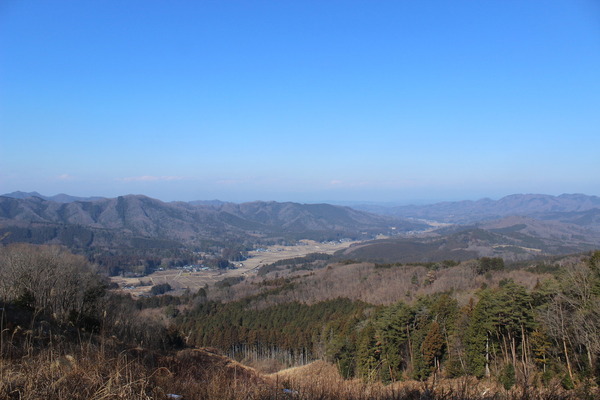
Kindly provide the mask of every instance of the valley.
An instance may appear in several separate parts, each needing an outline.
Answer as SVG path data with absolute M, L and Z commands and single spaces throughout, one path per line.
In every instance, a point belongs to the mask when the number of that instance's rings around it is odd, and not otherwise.
M 269 246 L 248 252 L 248 256 L 246 260 L 234 263 L 235 268 L 222 270 L 215 270 L 209 269 L 197 271 L 186 270 L 182 268 L 157 271 L 142 277 L 110 277 L 111 281 L 119 285 L 119 290 L 135 296 L 147 295 L 151 286 L 162 284 L 169 284 L 174 290 L 172 294 L 180 294 L 187 290 L 195 292 L 204 287 L 213 286 L 218 282 L 230 278 L 237 278 L 255 276 L 260 267 L 280 261 L 309 255 L 315 253 L 321 253 L 331 255 L 340 250 L 346 249 L 360 242 L 348 240 L 321 243 L 311 240 L 300 240 L 296 245 L 281 245 Z
M 218 202 L 166 203 L 140 195 L 121 196 L 116 199 L 32 196 L 19 192 L 16 197 L 0 196 L 0 287 L 1 315 L 0 373 L 11 378 L 0 384 L 0 395 L 44 390 L 44 374 L 62 374 L 75 386 L 78 373 L 99 378 L 86 386 L 129 399 L 132 386 L 145 398 L 164 399 L 165 389 L 189 399 L 254 398 L 358 399 L 404 400 L 410 398 L 489 400 L 504 392 L 504 399 L 573 400 L 582 392 L 590 399 L 600 393 L 596 382 L 600 365 L 600 231 L 595 196 L 511 196 L 508 200 L 433 205 L 414 217 L 374 213 L 325 204 L 257 202 L 239 204 Z M 553 207 L 540 214 L 540 197 Z M 33 372 L 23 376 L 14 373 L 24 367 Z M 126 375 L 136 379 L 113 384 Z M 442 215 L 449 209 L 459 218 Z M 506 207 L 515 204 L 514 215 Z M 315 377 L 326 373 L 327 381 Z

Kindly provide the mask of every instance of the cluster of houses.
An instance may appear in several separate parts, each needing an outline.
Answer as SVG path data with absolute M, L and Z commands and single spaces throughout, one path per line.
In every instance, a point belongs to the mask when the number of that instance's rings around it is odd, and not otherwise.
M 256 248 L 255 251 L 258 252 L 271 252 L 280 251 L 284 251 L 284 249 L 283 248 L 279 248 L 275 250 L 273 250 L 265 248 Z
M 321 242 L 321 244 L 325 244 L 334 245 L 334 244 L 350 242 L 353 240 L 349 238 L 342 238 L 342 239 L 330 241 L 325 241 Z
M 175 268 L 177 269 L 184 270 L 184 271 L 189 272 L 193 272 L 208 271 L 210 267 L 200 264 L 191 264 L 180 267 Z

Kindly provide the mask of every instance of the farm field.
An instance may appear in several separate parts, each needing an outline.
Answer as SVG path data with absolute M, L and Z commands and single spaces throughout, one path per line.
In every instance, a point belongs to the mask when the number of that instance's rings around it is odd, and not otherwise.
M 191 272 L 178 269 L 172 269 L 161 271 L 157 271 L 147 276 L 127 278 L 123 277 L 112 277 L 111 281 L 117 283 L 122 291 L 129 293 L 136 297 L 147 293 L 153 285 L 168 283 L 173 289 L 181 291 L 188 289 L 194 292 L 206 285 L 211 285 L 225 278 L 254 275 L 261 266 L 270 264 L 281 260 L 305 256 L 312 253 L 319 253 L 332 254 L 339 250 L 347 248 L 359 242 L 355 241 L 333 242 L 322 243 L 311 240 L 301 240 L 299 244 L 291 246 L 270 246 L 249 252 L 249 259 L 235 265 L 242 265 L 235 269 L 225 270 L 211 270 L 195 272 Z M 144 285 L 140 285 L 143 281 Z

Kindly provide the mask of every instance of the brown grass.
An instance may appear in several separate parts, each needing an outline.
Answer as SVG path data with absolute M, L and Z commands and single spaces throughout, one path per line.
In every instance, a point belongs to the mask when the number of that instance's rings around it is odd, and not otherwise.
M 386 385 L 379 383 L 367 383 L 359 379 L 343 380 L 334 365 L 322 361 L 264 376 L 255 370 L 224 357 L 208 349 L 189 349 L 175 353 L 156 354 L 139 348 L 120 351 L 108 350 L 93 344 L 83 344 L 76 347 L 61 350 L 49 348 L 39 351 L 35 354 L 14 359 L 0 358 L 0 399 L 29 399 L 33 400 L 84 399 L 100 400 L 111 399 L 128 399 L 139 400 L 168 399 L 170 394 L 180 395 L 185 400 L 295 399 L 312 400 L 332 400 L 336 399 L 359 400 L 478 400 L 506 399 L 511 400 L 562 400 L 582 398 L 577 392 L 567 393 L 556 387 L 544 390 L 516 388 L 510 391 L 503 390 L 498 385 L 488 381 L 479 381 L 471 377 L 457 379 L 436 381 L 432 379 L 426 382 L 406 381 Z
M 31 355 L 12 359 L 0 358 L 0 399 L 20 399 L 43 400 L 50 399 L 91 399 L 95 400 L 114 399 L 166 399 L 168 394 L 179 394 L 185 399 L 222 399 L 265 398 L 272 386 L 269 379 L 263 377 L 254 370 L 207 350 L 187 350 L 176 353 L 156 354 L 139 348 L 120 351 L 103 349 L 99 345 L 87 344 L 60 350 L 50 348 L 35 352 Z
M 83 400 L 127 399 L 138 400 L 168 399 L 170 394 L 180 395 L 183 400 L 299 399 L 304 400 L 460 400 L 564 400 L 582 398 L 592 399 L 597 393 L 562 391 L 558 384 L 549 389 L 530 387 L 527 391 L 522 387 L 506 391 L 491 381 L 479 381 L 471 377 L 437 380 L 431 379 L 427 382 L 407 381 L 386 385 L 377 382 L 367 383 L 359 379 L 343 380 L 335 365 L 322 361 L 317 361 L 305 366 L 288 369 L 266 375 L 221 355 L 218 350 L 208 348 L 161 352 L 125 347 L 114 340 L 89 336 L 87 340 L 75 343 L 64 340 L 49 340 L 33 345 L 32 331 L 20 331 L 10 336 L 5 328 L 0 356 L 0 399 L 60 400 L 64 399 Z
M 380 383 L 366 383 L 360 379 L 346 380 L 342 379 L 334 365 L 321 361 L 317 361 L 305 366 L 292 368 L 270 375 L 281 386 L 289 388 L 293 391 L 295 398 L 309 400 L 313 399 L 328 400 L 340 399 L 355 400 L 482 400 L 502 399 L 511 400 L 561 400 L 585 398 L 593 399 L 597 393 L 583 395 L 581 392 L 566 392 L 557 385 L 548 388 L 520 387 L 515 387 L 509 391 L 504 390 L 497 382 L 486 380 L 478 380 L 473 377 L 437 380 L 431 377 L 427 382 L 411 381 L 396 382 L 388 385 Z
M 140 366 L 139 362 L 125 354 L 119 354 L 110 357 L 94 348 L 82 348 L 77 351 L 67 354 L 50 349 L 44 350 L 35 355 L 14 360 L 3 359 L 0 367 L 2 379 L 0 383 L 0 398 L 13 399 L 103 399 L 116 398 L 143 399 L 152 398 L 151 377 L 148 373 L 147 369 Z

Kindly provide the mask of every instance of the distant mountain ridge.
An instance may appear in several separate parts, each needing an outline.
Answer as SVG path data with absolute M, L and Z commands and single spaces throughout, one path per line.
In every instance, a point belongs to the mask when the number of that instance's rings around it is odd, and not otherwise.
M 52 196 L 46 196 L 34 191 L 35 192 L 28 192 L 17 191 L 2 195 L 4 197 L 8 197 L 18 199 L 24 199 L 34 197 L 40 198 L 45 200 L 52 201 L 60 203 L 68 203 L 78 201 L 94 201 L 104 199 L 104 197 L 95 196 L 91 197 L 80 197 L 68 195 L 63 193 Z
M 550 218 L 550 213 L 557 217 L 559 213 L 581 213 L 600 208 L 600 197 L 581 194 L 564 194 L 557 196 L 538 194 L 513 194 L 497 200 L 492 200 L 487 198 L 475 201 L 442 202 L 428 205 L 415 205 L 388 207 L 375 206 L 371 205 L 358 206 L 354 208 L 384 215 L 390 215 L 402 218 L 416 218 L 432 220 L 448 223 L 469 224 L 483 220 L 492 220 L 512 215 L 529 216 L 543 219 Z
M 111 251 L 118 249 L 137 249 L 142 253 L 150 249 L 171 250 L 186 248 L 209 248 L 216 251 L 227 246 L 262 242 L 276 243 L 301 239 L 330 240 L 345 238 L 368 240 L 382 233 L 391 236 L 386 240 L 365 243 L 347 250 L 346 257 L 384 261 L 428 261 L 493 256 L 503 257 L 508 260 L 519 260 L 546 254 L 562 254 L 586 251 L 600 247 L 600 197 L 577 194 L 556 196 L 542 195 L 511 195 L 496 201 L 488 199 L 475 201 L 447 202 L 421 206 L 389 207 L 382 209 L 367 208 L 380 214 L 329 204 L 302 204 L 290 202 L 258 201 L 239 204 L 219 201 L 165 202 L 142 195 L 128 195 L 115 198 L 78 198 L 66 195 L 47 197 L 36 193 L 13 192 L 7 196 L 0 196 L 0 236 L 3 244 L 20 241 L 35 243 L 56 243 L 83 250 L 100 249 Z M 420 219 L 448 223 L 434 230 Z
M 481 257 L 500 257 L 508 261 L 526 260 L 540 256 L 570 254 L 593 250 L 600 247 L 600 231 L 591 231 L 582 227 L 557 221 L 543 221 L 528 217 L 510 216 L 498 220 L 484 221 L 472 226 L 455 225 L 437 230 L 434 235 L 419 237 L 402 237 L 366 242 L 349 248 L 338 254 L 343 257 L 367 261 L 384 262 L 439 262 L 445 260 L 466 260 Z
M 61 233 L 66 229 L 70 232 L 74 230 L 83 238 L 78 240 L 86 245 L 110 246 L 110 240 L 126 245 L 131 238 L 151 238 L 164 241 L 170 241 L 168 245 L 198 243 L 202 241 L 236 241 L 243 242 L 251 238 L 286 238 L 290 239 L 311 238 L 319 239 L 367 236 L 387 231 L 392 224 L 398 229 L 412 230 L 426 225 L 400 221 L 387 217 L 356 210 L 346 207 L 323 204 L 310 204 L 266 202 L 256 202 L 239 204 L 227 203 L 214 203 L 210 205 L 195 205 L 183 202 L 167 203 L 141 195 L 128 195 L 110 199 L 106 198 L 88 201 L 57 202 L 37 196 L 22 198 L 0 196 L 0 236 L 5 232 L 11 232 L 13 239 L 37 237 L 46 238 L 45 242 L 61 242 Z M 39 233 L 41 229 L 46 233 Z
M 366 260 L 420 262 L 440 261 L 446 259 L 464 260 L 479 257 L 501 257 L 507 260 L 522 260 L 544 255 L 566 254 L 592 250 L 600 247 L 600 197 L 579 194 L 565 194 L 558 196 L 531 194 L 521 195 L 517 194 L 504 197 L 499 200 L 483 199 L 476 201 L 445 202 L 427 205 L 386 207 L 369 205 L 356 208 L 385 215 L 391 215 L 401 218 L 413 218 L 452 224 L 437 230 L 427 237 L 393 238 L 382 241 L 369 242 L 345 251 L 345 256 Z

